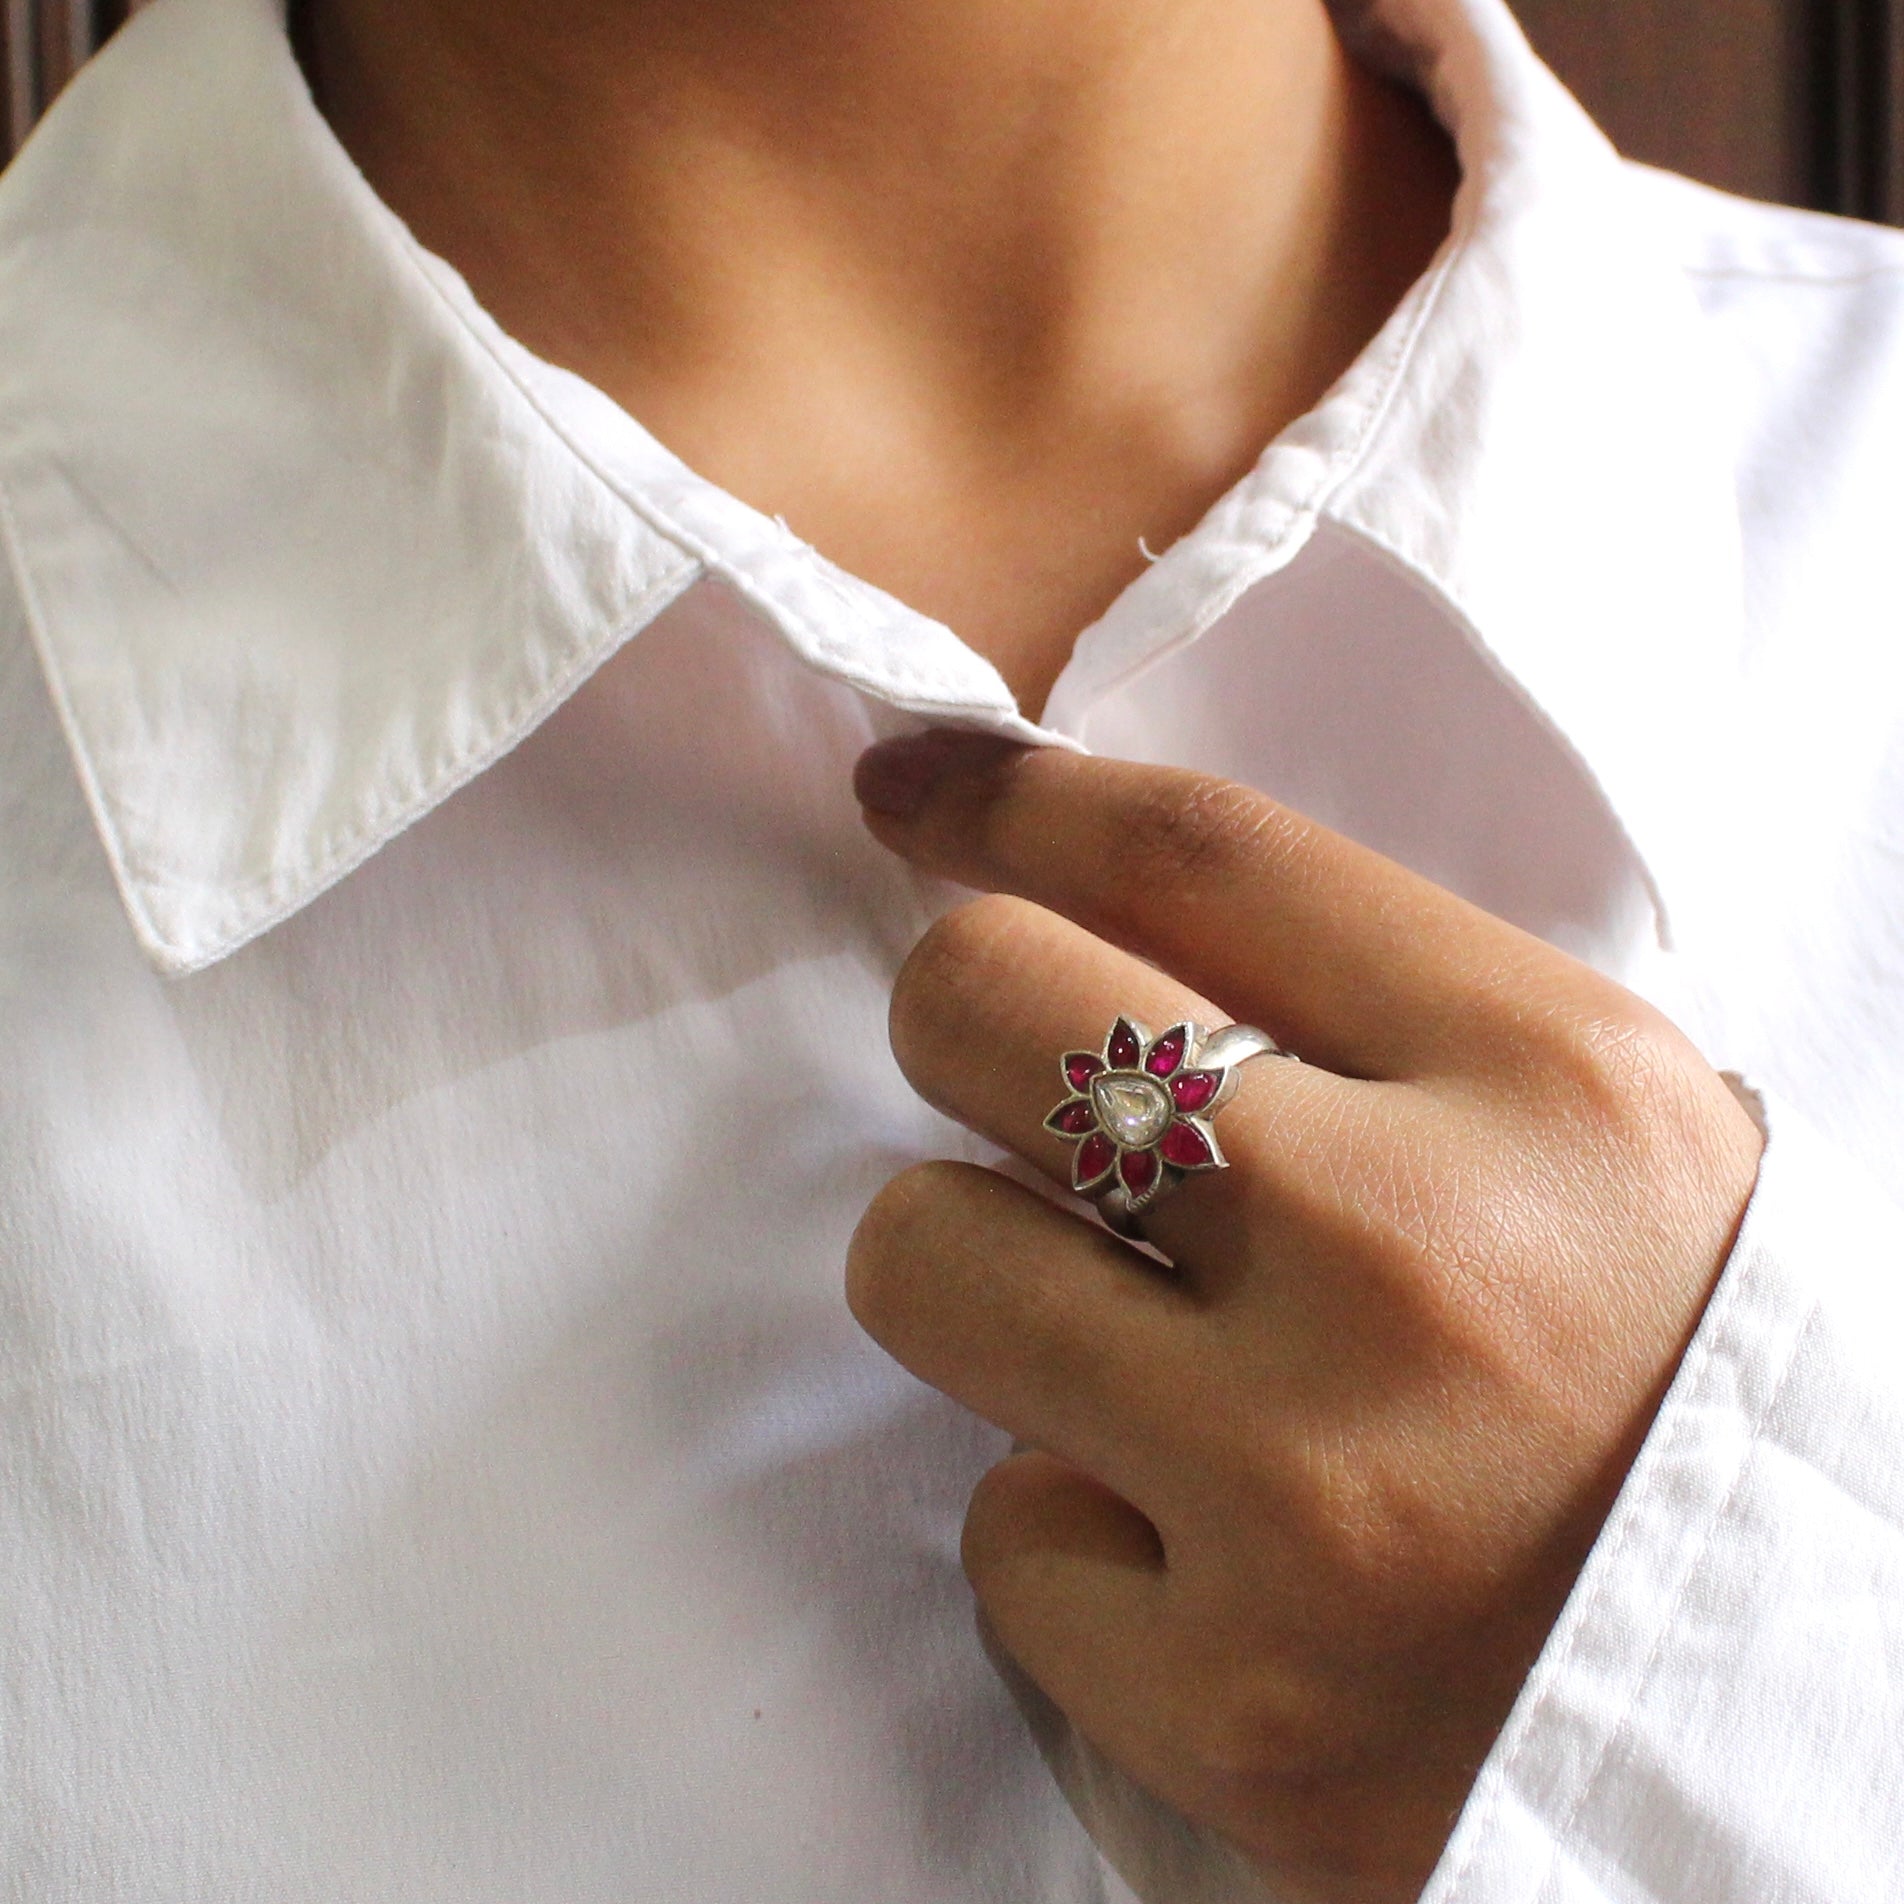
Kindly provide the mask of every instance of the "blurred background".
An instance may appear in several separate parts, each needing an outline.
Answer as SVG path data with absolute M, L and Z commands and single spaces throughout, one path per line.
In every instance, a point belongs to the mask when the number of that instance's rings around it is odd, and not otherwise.
M 1519 12 L 1537 46 L 1625 152 L 1747 195 L 1904 224 L 1904 0 L 1519 0 Z M 0 158 L 11 154 L 74 71 L 142 0 L 0 0 L 0 53 L 5 69 Z

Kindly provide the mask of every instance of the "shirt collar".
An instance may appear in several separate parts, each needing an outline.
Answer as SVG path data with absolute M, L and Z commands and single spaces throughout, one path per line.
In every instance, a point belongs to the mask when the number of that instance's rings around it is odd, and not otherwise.
M 1682 795 L 1690 749 L 1710 748 L 1713 663 L 1738 638 L 1736 520 L 1686 289 L 1613 153 L 1532 55 L 1498 0 L 1388 0 L 1351 23 L 1369 49 L 1422 84 L 1460 144 L 1465 177 L 1451 243 L 1334 392 L 1269 448 L 1256 470 L 1086 631 L 1041 730 L 1020 718 L 998 673 L 945 629 L 836 570 L 777 525 L 692 475 L 600 393 L 522 352 L 374 196 L 313 108 L 272 0 L 173 0 L 140 16 L 77 81 L 1 182 L 0 529 L 100 833 L 140 943 L 170 973 L 208 965 L 297 909 L 513 745 L 625 641 L 704 574 L 727 580 L 814 665 L 912 712 L 1051 741 L 1110 683 L 1195 636 L 1295 554 L 1324 514 L 1429 585 L 1583 757 L 1675 910 L 1698 861 Z

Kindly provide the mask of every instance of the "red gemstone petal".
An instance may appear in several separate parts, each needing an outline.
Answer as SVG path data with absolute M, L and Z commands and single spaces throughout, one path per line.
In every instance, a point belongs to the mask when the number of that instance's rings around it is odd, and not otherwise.
M 1150 1190 L 1157 1178 L 1159 1166 L 1156 1154 L 1149 1150 L 1126 1151 L 1119 1160 L 1119 1175 L 1126 1190 L 1133 1197 L 1140 1197 Z
M 1137 1032 L 1127 1020 L 1120 1018 L 1114 1026 L 1107 1044 L 1106 1053 L 1111 1067 L 1119 1069 L 1132 1069 L 1137 1065 L 1141 1052 L 1142 1042 Z
M 1074 1137 L 1084 1135 L 1095 1127 L 1096 1117 L 1091 1102 L 1086 1098 L 1076 1098 L 1061 1104 L 1046 1118 L 1046 1126 L 1057 1134 Z
M 1082 1192 L 1099 1183 L 1111 1170 L 1116 1160 L 1116 1146 L 1110 1138 L 1100 1133 L 1087 1137 L 1074 1154 L 1073 1186 Z
M 1156 1077 L 1167 1078 L 1177 1069 L 1183 1058 L 1188 1040 L 1188 1026 L 1179 1025 L 1166 1032 L 1155 1041 L 1145 1062 L 1145 1069 Z
M 1072 1089 L 1081 1093 L 1089 1089 L 1090 1080 L 1106 1068 L 1103 1059 L 1096 1054 L 1085 1052 L 1067 1053 L 1062 1062 L 1065 1079 Z
M 1221 1074 L 1212 1072 L 1186 1071 L 1171 1079 L 1170 1088 L 1175 1109 L 1180 1113 L 1193 1113 L 1204 1109 L 1215 1097 L 1221 1085 Z
M 1193 1170 L 1211 1167 L 1219 1161 L 1213 1144 L 1202 1129 L 1192 1121 L 1178 1119 L 1166 1131 L 1158 1147 L 1165 1161 L 1178 1169 Z

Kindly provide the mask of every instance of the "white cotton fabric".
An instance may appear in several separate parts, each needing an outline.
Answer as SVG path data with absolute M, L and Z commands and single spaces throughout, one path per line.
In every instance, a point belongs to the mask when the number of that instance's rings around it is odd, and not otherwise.
M 1082 636 L 1039 729 L 972 649 L 689 472 L 603 395 L 514 345 L 372 195 L 313 111 L 270 0 L 159 0 L 84 72 L 0 188 L 0 1893 L 12 1904 L 842 1904 L 1235 1904 L 1256 1894 L 1232 1858 L 1131 1790 L 984 1658 L 955 1556 L 964 1498 L 1002 1439 L 888 1364 L 846 1315 L 840 1261 L 858 1211 L 909 1160 L 985 1153 L 910 1096 L 883 1038 L 889 981 L 946 893 L 873 847 L 847 784 L 859 748 L 922 717 L 1237 775 L 1352 833 L 1643 990 L 1763 1096 L 1770 1146 L 1744 1232 L 1670 1398 L 1428 1887 L 1432 1904 L 1874 1904 L 1904 1896 L 1904 509 L 1904 238 L 1732 200 L 1619 163 L 1491 0 L 1384 0 L 1347 30 L 1425 89 L 1460 145 L 1465 178 L 1451 241 L 1340 386 Z

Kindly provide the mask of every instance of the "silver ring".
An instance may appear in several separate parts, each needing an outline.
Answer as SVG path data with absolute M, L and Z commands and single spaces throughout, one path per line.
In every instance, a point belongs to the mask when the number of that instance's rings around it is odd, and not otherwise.
M 1045 1129 L 1074 1144 L 1072 1188 L 1095 1199 L 1106 1224 L 1123 1235 L 1140 1235 L 1139 1216 L 1189 1175 L 1228 1167 L 1210 1120 L 1235 1092 L 1240 1066 L 1257 1055 L 1296 1059 L 1259 1028 L 1235 1024 L 1212 1031 L 1186 1020 L 1154 1036 L 1137 1020 L 1119 1017 L 1099 1053 L 1071 1051 L 1060 1062 L 1067 1096 L 1045 1119 Z

